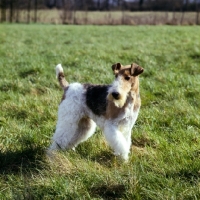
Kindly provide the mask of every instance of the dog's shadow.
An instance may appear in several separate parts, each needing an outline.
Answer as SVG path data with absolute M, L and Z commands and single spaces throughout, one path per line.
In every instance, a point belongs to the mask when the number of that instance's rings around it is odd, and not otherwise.
M 94 187 L 91 187 L 90 191 L 89 191 L 91 196 L 94 198 L 100 198 L 106 200 L 122 199 L 126 190 L 125 186 L 121 184 L 116 184 L 112 185 L 102 185 Z
M 117 160 L 115 155 L 112 155 L 114 154 L 110 151 L 107 151 L 107 150 L 94 153 L 95 152 L 91 153 L 91 154 L 84 150 L 84 146 L 81 146 L 81 145 L 77 147 L 75 152 L 74 153 L 78 154 L 82 159 L 89 160 L 93 162 L 96 162 L 101 165 L 105 167 L 108 167 L 109 168 L 113 166 L 113 162 L 115 162 Z
M 44 168 L 45 157 L 44 150 L 43 148 L 39 147 L 28 147 L 30 148 L 26 148 L 23 150 L 12 151 L 10 150 L 3 152 L 0 151 L 0 166 L 1 164 L 0 170 L 0 174 L 7 174 L 26 173 L 32 171 L 33 171 L 37 172 L 39 168 L 40 169 Z
M 108 167 L 112 167 L 113 165 L 113 160 L 117 159 L 116 158 L 116 156 L 114 156 L 111 152 L 107 151 L 100 151 L 102 152 L 98 153 L 95 155 L 91 157 L 91 160 L 98 163 L 103 166 Z

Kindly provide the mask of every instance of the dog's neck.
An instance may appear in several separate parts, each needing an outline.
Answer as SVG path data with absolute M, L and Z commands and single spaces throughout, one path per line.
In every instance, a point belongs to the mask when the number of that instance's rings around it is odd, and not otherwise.
M 126 108 L 132 109 L 132 111 L 136 111 L 140 106 L 140 101 L 139 90 L 137 91 L 130 90 L 130 91 L 127 96 L 125 104 L 121 107 L 120 108 L 116 106 L 114 102 L 108 100 L 107 103 L 106 114 L 106 118 L 113 119 L 119 117 L 120 115 L 121 114 L 125 112 Z

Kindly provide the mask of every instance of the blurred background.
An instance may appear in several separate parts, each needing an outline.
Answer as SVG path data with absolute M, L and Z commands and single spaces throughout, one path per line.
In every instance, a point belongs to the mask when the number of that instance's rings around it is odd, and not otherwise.
M 200 10 L 200 0 L 0 0 L 0 23 L 34 23 L 57 24 L 83 24 L 106 25 L 118 25 L 122 24 L 127 25 L 140 25 L 144 24 L 153 25 L 159 25 L 163 24 L 174 25 L 200 25 L 200 18 L 199 14 Z

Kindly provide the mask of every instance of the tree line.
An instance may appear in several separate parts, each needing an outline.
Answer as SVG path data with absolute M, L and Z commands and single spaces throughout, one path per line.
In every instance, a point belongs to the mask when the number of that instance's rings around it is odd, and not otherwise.
M 59 9 L 63 11 L 63 15 L 67 15 L 69 12 L 76 11 L 113 11 L 117 10 L 126 11 L 152 11 L 175 12 L 182 12 L 182 13 L 191 11 L 196 12 L 196 23 L 199 24 L 200 0 L 0 0 L 0 21 L 3 22 L 8 21 L 12 23 L 15 18 L 15 22 L 19 22 L 19 14 L 22 10 L 26 10 L 26 15 L 27 23 L 30 23 L 31 17 L 31 12 L 33 12 L 32 21 L 36 23 L 38 18 L 37 17 L 38 10 L 45 9 L 50 9 L 55 8 Z

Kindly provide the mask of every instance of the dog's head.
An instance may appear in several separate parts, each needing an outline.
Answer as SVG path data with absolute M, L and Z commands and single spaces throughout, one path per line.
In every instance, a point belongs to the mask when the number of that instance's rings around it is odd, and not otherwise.
M 138 91 L 139 93 L 139 80 L 138 75 L 142 73 L 144 69 L 140 66 L 134 63 L 133 64 L 124 66 L 119 63 L 112 65 L 112 69 L 115 76 L 115 79 L 113 83 L 108 92 L 108 97 L 107 95 L 108 100 L 113 101 L 114 105 L 120 108 L 124 106 L 125 103 L 127 98 L 131 92 L 133 93 Z

